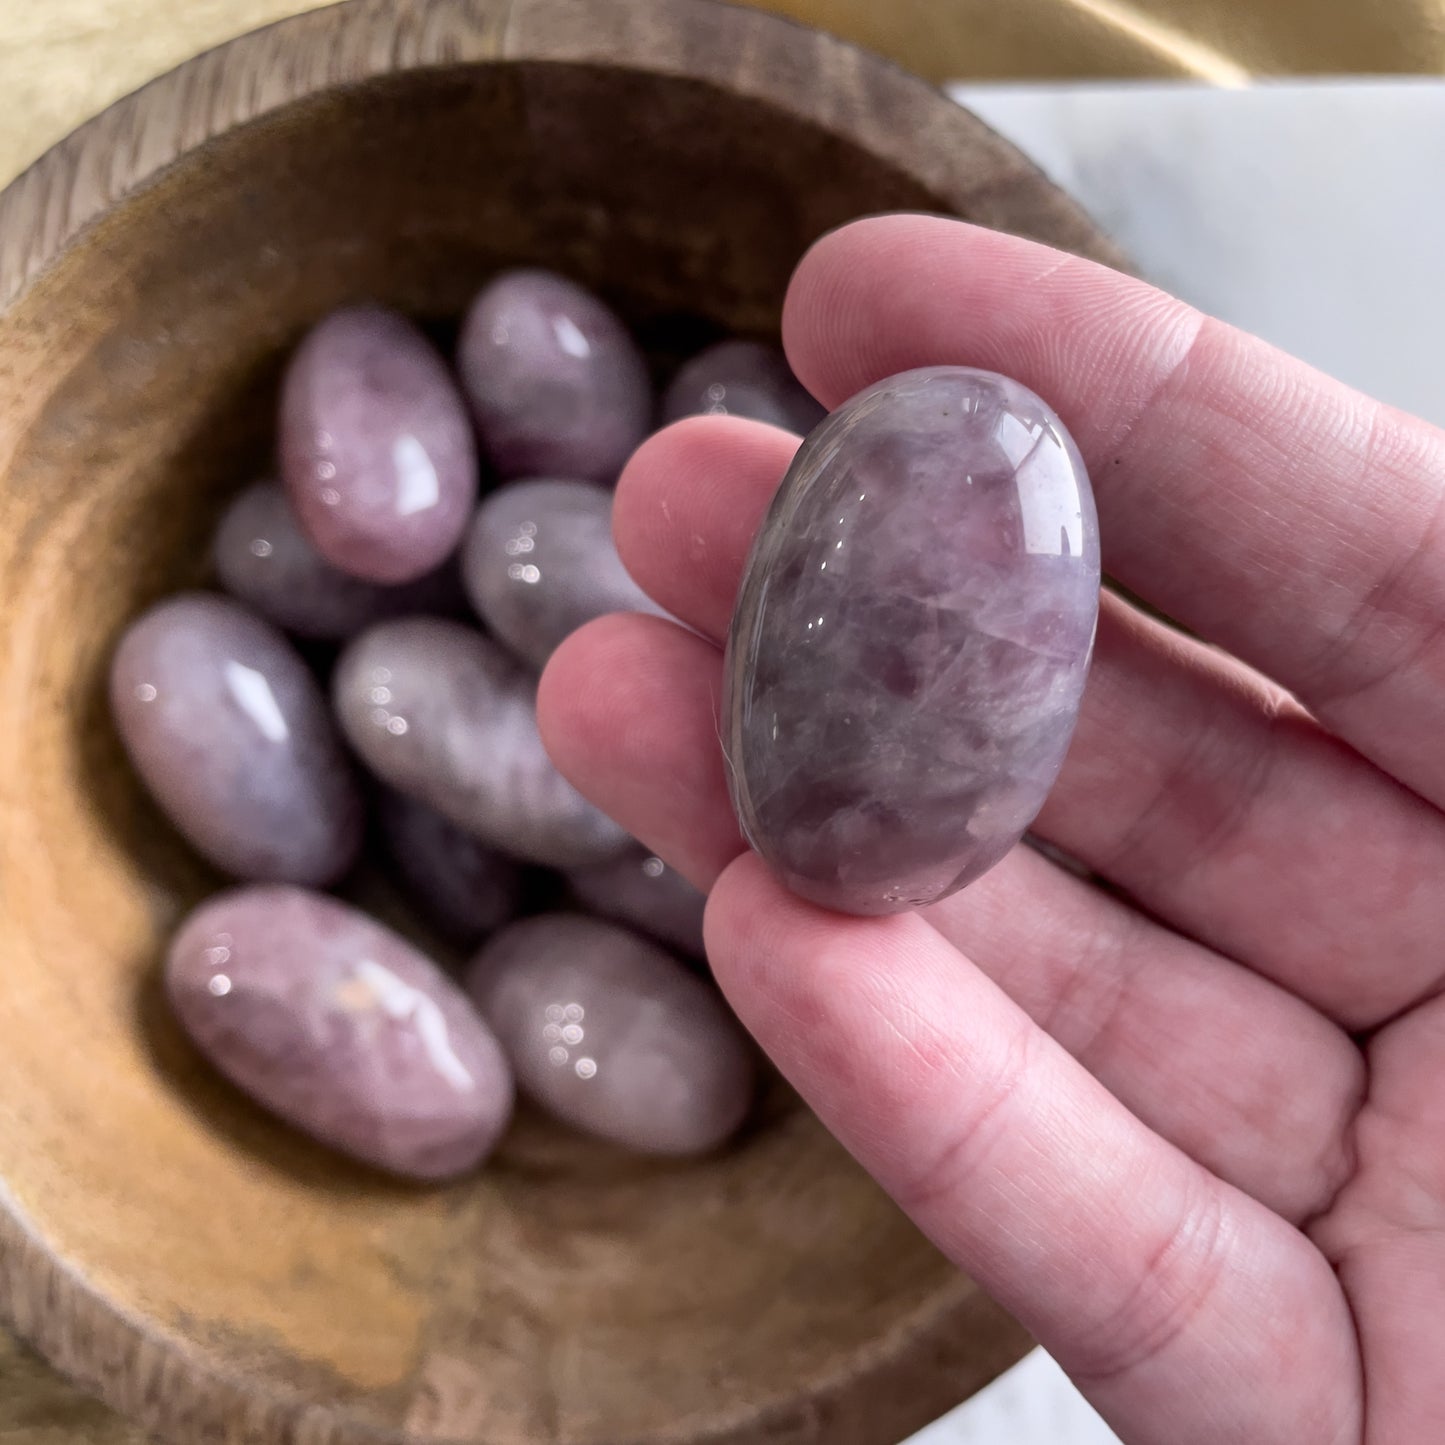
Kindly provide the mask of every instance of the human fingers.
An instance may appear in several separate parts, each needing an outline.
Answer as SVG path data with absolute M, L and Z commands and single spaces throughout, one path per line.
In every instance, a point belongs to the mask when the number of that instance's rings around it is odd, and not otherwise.
M 956 942 L 1140 1117 L 1216 1171 L 1294 1219 L 1318 1210 L 1337 1185 L 1347 1161 L 1343 1132 L 1361 1088 L 1359 1053 L 1341 1031 L 1291 994 L 1141 916 L 1020 848 L 974 886 L 926 912 L 936 928 Z M 567 640 L 550 661 L 539 693 L 539 720 L 552 757 L 579 788 L 704 890 L 744 848 L 729 804 L 716 732 L 720 657 L 706 642 L 654 617 L 614 616 L 594 622 Z
M 751 854 L 725 869 L 710 898 L 705 931 L 714 973 L 741 1019 L 823 1121 L 944 1252 L 1023 1321 L 1126 1440 L 1192 1445 L 1246 1439 L 1256 1444 L 1357 1440 L 1362 1416 L 1360 1366 L 1350 1312 L 1327 1262 L 1296 1229 L 1150 1132 L 919 916 L 849 919 L 817 908 L 786 893 Z
M 1445 433 L 1361 396 L 1264 343 L 1204 316 L 1138 280 L 1027 241 L 940 218 L 904 214 L 854 223 L 820 240 L 799 266 L 787 297 L 783 334 L 801 380 L 829 406 L 887 374 L 933 363 L 969 364 L 1008 373 L 1046 397 L 1073 432 L 1088 464 L 1098 501 L 1105 570 L 1140 596 L 1288 687 L 1333 731 L 1437 804 L 1445 804 L 1445 755 L 1437 744 L 1445 708 Z
M 1256 673 L 1210 646 L 1188 639 L 1105 594 L 1092 671 L 1074 743 L 1037 827 L 1173 925 L 1269 977 L 1356 1029 L 1395 1014 L 1445 979 L 1445 901 L 1435 883 L 1445 872 L 1445 818 L 1329 734 Z M 725 635 L 748 547 L 797 443 L 788 433 L 721 416 L 683 422 L 653 437 L 631 460 L 618 486 L 614 522 L 621 554 L 641 584 L 667 609 L 716 641 Z

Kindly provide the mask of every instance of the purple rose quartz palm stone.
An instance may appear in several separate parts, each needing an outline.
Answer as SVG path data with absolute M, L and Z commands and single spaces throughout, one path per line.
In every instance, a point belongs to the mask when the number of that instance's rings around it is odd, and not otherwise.
M 233 600 L 210 594 L 181 592 L 152 607 L 128 628 L 112 660 L 109 682 L 112 713 L 130 759 L 156 801 L 193 846 L 221 870 L 243 879 L 322 886 L 336 881 L 353 862 L 361 844 L 362 808 L 356 781 L 319 688 L 299 655 L 279 632 Z
M 471 525 L 462 552 L 462 577 L 472 604 L 490 631 L 522 659 L 540 670 L 563 639 L 587 621 L 615 611 L 661 612 L 635 583 L 620 560 L 611 535 L 613 492 L 594 483 L 536 478 L 502 487 L 484 500 Z
M 399 314 L 371 305 L 334 312 L 309 333 L 291 360 L 283 386 L 279 427 L 281 474 L 303 530 L 322 555 L 339 569 L 371 582 L 397 584 L 412 581 L 437 568 L 458 545 L 479 486 L 475 445 L 465 406 L 443 360 L 418 329 Z
M 645 362 L 624 323 L 599 298 L 564 277 L 542 270 L 522 269 L 502 273 L 480 293 L 469 308 L 458 343 L 456 366 L 490 461 L 504 478 L 551 476 L 612 483 L 629 454 L 647 433 L 653 402 Z
M 708 348 L 683 364 L 665 391 L 660 408 L 660 420 L 664 425 L 692 415 L 719 414 L 761 421 L 805 436 L 824 418 L 825 411 L 797 381 L 780 349 L 756 341 L 728 340 Z
M 460 945 L 472 946 L 518 913 L 523 884 L 522 872 L 512 860 L 464 831 L 429 805 L 383 787 L 378 810 L 385 845 L 400 878 L 424 915 L 440 930 Z
M 467 974 L 467 990 L 498 1036 L 522 1091 L 564 1122 L 639 1152 L 675 1156 L 699 1155 L 720 1145 L 741 1125 L 751 1103 L 755 1076 L 753 1053 L 745 1035 L 714 989 L 657 946 L 616 925 L 577 915 L 546 914 L 516 922 L 488 940 Z
M 488 1156 L 509 1121 L 513 1100 L 512 1076 L 497 1041 L 463 994 L 431 960 L 379 923 L 332 898 L 291 887 L 259 886 L 219 894 L 192 913 L 171 942 L 164 981 L 173 1013 L 204 1055 L 234 1083 L 283 1120 L 355 1158 L 408 1178 L 437 1181 L 468 1171 Z
M 626 850 L 629 836 L 566 781 L 549 759 L 537 729 L 535 709 L 536 680 L 495 643 L 472 628 L 440 619 L 408 618 L 379 623 L 353 639 L 339 661 L 332 679 L 333 701 L 347 739 L 374 774 L 397 790 L 425 802 L 485 843 L 528 861 L 563 868 L 603 861 Z
M 907 372 L 870 386 L 810 434 L 785 477 L 748 558 L 728 643 L 722 729 L 734 803 L 747 839 L 793 891 L 826 907 L 855 914 L 885 914 L 931 903 L 979 877 L 1016 843 L 1038 812 L 1059 771 L 1077 715 L 1093 641 L 1100 577 L 1098 529 L 1089 482 L 1076 446 L 1053 411 L 1021 383 L 960 366 Z
M 449 557 L 440 567 L 413 582 L 392 586 L 368 582 L 340 570 L 324 559 L 302 532 L 282 487 L 274 481 L 260 481 L 242 491 L 227 508 L 217 529 L 212 553 L 222 588 L 292 635 L 310 640 L 342 641 L 380 618 L 411 614 L 457 615 L 466 607 L 455 557 Z

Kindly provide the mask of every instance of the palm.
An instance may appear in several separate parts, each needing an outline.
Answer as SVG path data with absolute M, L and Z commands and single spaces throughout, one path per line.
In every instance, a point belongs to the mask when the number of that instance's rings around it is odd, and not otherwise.
M 615 528 L 626 561 L 655 598 L 697 631 L 642 616 L 605 618 L 568 641 L 544 676 L 540 713 L 553 753 L 584 790 L 701 885 L 711 888 L 707 942 L 718 979 L 749 1028 L 839 1137 L 946 1251 L 1029 1324 L 1127 1440 L 1191 1442 L 1435 1442 L 1445 1431 L 1445 1386 L 1437 1366 L 1445 1307 L 1445 832 L 1445 522 L 1445 436 L 1391 413 L 1133 281 L 1028 244 L 941 221 L 902 216 L 849 227 L 818 246 L 794 278 L 785 325 L 794 366 L 824 402 L 907 367 L 957 361 L 1012 373 L 1050 399 L 1074 430 L 1096 481 L 1107 566 L 1130 589 L 1210 641 L 1193 642 L 1106 596 L 1094 669 L 1075 743 L 1038 832 L 1117 886 L 1127 903 L 1024 847 L 974 887 L 918 916 L 866 921 L 826 915 L 782 892 L 743 848 L 727 803 L 715 732 L 721 639 L 749 540 L 796 442 L 779 431 L 720 417 L 683 422 L 645 445 L 620 483 Z
M 1331 1261 L 1357 1327 L 1369 1404 L 1362 1433 L 1371 1443 L 1439 1440 L 1445 1415 L 1440 1372 L 1441 1322 L 1445 1317 L 1445 1158 L 1441 1127 L 1445 1120 L 1445 999 L 1436 998 L 1418 1005 L 1378 1031 L 1368 1044 L 1368 1097 L 1347 1130 L 1351 1167 L 1337 1198 L 1306 1228 L 1309 1236 Z

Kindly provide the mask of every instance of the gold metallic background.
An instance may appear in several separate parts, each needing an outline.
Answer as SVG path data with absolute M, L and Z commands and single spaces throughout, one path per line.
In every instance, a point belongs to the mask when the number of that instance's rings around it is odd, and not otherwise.
M 1227 85 L 1255 75 L 1388 72 L 1445 73 L 1445 0 L 746 0 L 762 8 L 786 13 L 870 46 L 933 80 L 1196 76 Z M 0 0 L 0 185 L 76 124 L 118 97 L 198 51 L 274 19 L 318 7 L 322 0 Z

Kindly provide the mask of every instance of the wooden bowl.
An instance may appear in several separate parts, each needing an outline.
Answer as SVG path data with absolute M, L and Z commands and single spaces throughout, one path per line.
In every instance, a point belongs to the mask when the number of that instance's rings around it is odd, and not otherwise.
M 0 197 L 0 1058 L 0 1310 L 51 1362 L 164 1440 L 180 1442 L 470 1441 L 485 1445 L 743 1445 L 754 1441 L 889 1445 L 979 1386 L 1027 1348 L 1024 1333 L 943 1260 L 780 1086 L 737 1147 L 701 1164 L 639 1163 L 524 1120 L 493 1168 L 440 1192 L 401 1187 L 336 1159 L 269 1120 L 200 1064 L 159 1005 L 156 968 L 168 929 L 215 881 L 173 836 L 125 767 L 101 699 L 106 658 L 124 622 L 157 596 L 198 576 L 220 501 L 267 464 L 278 365 L 308 323 L 342 302 L 371 296 L 426 318 L 454 317 L 489 272 L 517 261 L 556 267 L 602 289 L 665 351 L 715 328 L 773 330 L 790 268 L 816 235 L 857 214 L 906 207 L 955 212 L 1102 256 L 1108 247 L 1066 199 L 978 121 L 886 63 L 784 21 L 721 6 L 610 0 L 363 0 L 280 24 L 193 60 L 84 126 Z

